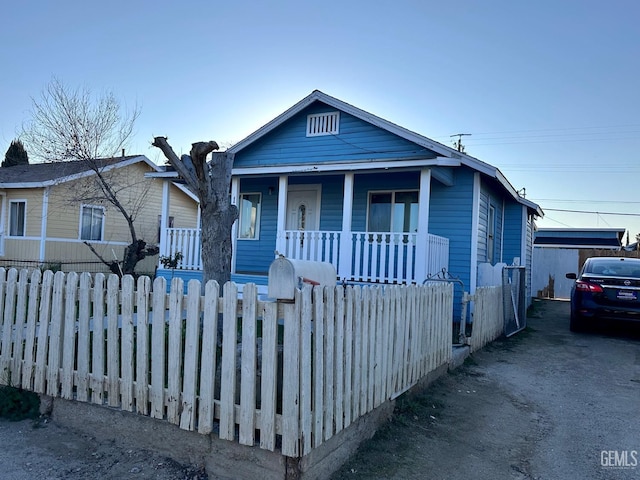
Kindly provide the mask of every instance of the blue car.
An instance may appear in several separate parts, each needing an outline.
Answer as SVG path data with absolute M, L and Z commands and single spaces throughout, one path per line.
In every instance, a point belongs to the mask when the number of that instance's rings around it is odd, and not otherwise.
M 565 277 L 576 280 L 571 291 L 571 305 L 570 330 L 575 332 L 584 330 L 588 326 L 598 321 L 610 322 L 615 321 L 633 321 L 640 322 L 640 259 L 634 258 L 604 257 L 591 257 L 586 260 L 579 274 L 567 273 Z

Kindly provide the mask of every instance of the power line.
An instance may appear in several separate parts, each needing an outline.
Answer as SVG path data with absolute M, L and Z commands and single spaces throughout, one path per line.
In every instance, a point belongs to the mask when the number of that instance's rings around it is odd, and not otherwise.
M 630 140 L 638 140 L 640 136 L 640 125 L 633 124 L 625 125 L 595 126 L 540 129 L 531 129 L 504 131 L 474 133 L 474 140 L 469 142 L 467 146 L 479 146 L 546 143 L 587 142 L 606 142 Z M 448 137 L 459 137 L 458 144 L 460 141 L 460 135 L 468 134 L 453 134 Z M 596 136 L 602 137 L 606 135 L 613 135 L 608 138 L 592 138 Z M 437 139 L 447 138 L 443 135 L 432 138 Z M 501 142 L 491 142 L 496 140 Z
M 606 215 L 629 216 L 640 217 L 640 213 L 632 213 L 610 212 L 591 211 L 579 210 L 561 209 L 547 208 L 543 208 L 544 211 L 551 211 L 571 213 L 580 213 L 589 214 Z
M 640 204 L 640 201 L 628 201 L 606 200 L 593 200 L 567 199 L 556 199 L 539 198 L 535 199 L 530 199 L 536 203 L 541 202 L 549 202 L 572 203 L 591 203 L 614 204 Z

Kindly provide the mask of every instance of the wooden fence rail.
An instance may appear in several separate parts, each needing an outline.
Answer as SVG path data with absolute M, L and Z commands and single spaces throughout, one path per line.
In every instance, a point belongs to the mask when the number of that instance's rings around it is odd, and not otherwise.
M 185 292 L 182 279 L 173 278 L 168 295 L 165 279 L 138 278 L 69 273 L 0 269 L 0 384 L 19 386 L 43 394 L 118 408 L 176 424 L 183 429 L 219 437 L 297 457 L 305 455 L 378 405 L 404 392 L 430 372 L 451 359 L 451 327 L 453 292 L 450 285 L 365 287 L 307 287 L 296 293 L 295 303 L 277 303 L 259 298 L 255 284 L 246 284 L 240 298 L 236 284 L 208 282 L 203 295 L 199 281 L 190 281 Z

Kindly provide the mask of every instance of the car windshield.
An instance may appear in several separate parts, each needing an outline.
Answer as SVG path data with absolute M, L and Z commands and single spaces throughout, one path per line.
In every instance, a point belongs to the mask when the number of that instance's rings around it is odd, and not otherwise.
M 622 261 L 618 259 L 603 259 L 601 260 L 594 260 L 590 262 L 585 272 L 587 274 L 606 275 L 610 276 L 631 277 L 640 278 L 640 262 L 634 261 Z

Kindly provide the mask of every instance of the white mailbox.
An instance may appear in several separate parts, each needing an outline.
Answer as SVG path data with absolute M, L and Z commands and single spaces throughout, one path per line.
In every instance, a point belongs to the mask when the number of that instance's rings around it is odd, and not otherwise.
M 281 257 L 274 260 L 269 268 L 268 277 L 268 297 L 281 300 L 293 300 L 295 295 L 295 289 L 299 287 L 304 283 L 315 285 L 336 285 L 337 281 L 337 275 L 335 267 L 331 263 L 314 261 L 296 260 Z

